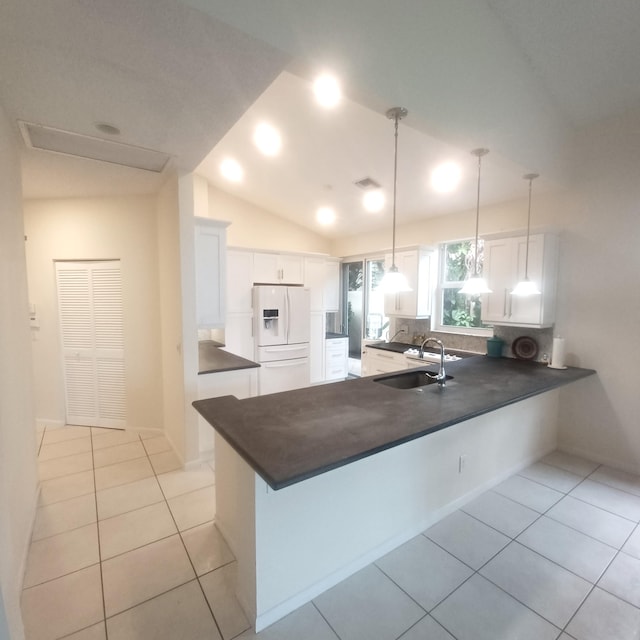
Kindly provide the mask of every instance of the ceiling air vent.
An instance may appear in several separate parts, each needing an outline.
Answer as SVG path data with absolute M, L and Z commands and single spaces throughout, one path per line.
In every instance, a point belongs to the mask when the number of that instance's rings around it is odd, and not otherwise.
M 38 149 L 62 154 L 90 159 L 160 173 L 164 168 L 170 158 L 168 154 L 135 146 L 53 128 L 41 125 L 19 121 L 19 125 L 26 144 L 29 148 Z
M 356 186 L 364 190 L 371 189 L 380 189 L 380 184 L 376 182 L 376 181 L 369 177 L 364 178 L 359 180 L 354 183 Z

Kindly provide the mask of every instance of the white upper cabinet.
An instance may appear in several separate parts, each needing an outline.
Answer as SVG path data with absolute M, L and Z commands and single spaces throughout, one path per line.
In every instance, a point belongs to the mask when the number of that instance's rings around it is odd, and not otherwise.
M 302 256 L 294 255 L 271 253 L 255 253 L 253 263 L 253 282 L 264 284 L 304 284 L 304 261 Z
M 537 328 L 552 326 L 555 320 L 555 310 L 558 252 L 558 237 L 551 234 L 533 234 L 529 240 L 528 278 L 537 284 L 542 294 L 524 297 L 514 296 L 510 293 L 518 282 L 525 277 L 527 242 L 526 236 L 488 240 L 484 242 L 484 256 L 483 275 L 493 293 L 482 295 L 482 321 L 488 324 L 501 325 L 510 325 Z
M 435 282 L 435 271 L 437 256 L 435 249 L 425 248 L 397 251 L 395 252 L 395 262 L 398 269 L 407 279 L 412 291 L 385 295 L 385 313 L 389 316 L 398 316 L 410 318 L 423 318 L 431 316 L 433 303 Z M 388 254 L 385 261 L 387 270 L 392 266 L 392 255 Z
M 340 262 L 320 256 L 306 256 L 304 260 L 304 285 L 311 290 L 311 311 L 338 311 L 340 306 Z
M 227 276 L 226 280 L 227 296 L 227 313 L 252 313 L 252 305 L 253 267 L 253 252 L 230 249 L 227 252 Z
M 224 326 L 225 320 L 225 300 L 226 234 L 226 227 L 229 223 L 206 218 L 196 218 L 194 228 L 195 260 L 196 292 L 196 316 L 198 328 L 218 328 Z
M 304 285 L 310 289 L 310 307 L 311 311 L 324 311 L 324 303 L 325 283 L 327 276 L 327 260 L 323 257 L 314 257 L 304 257 Z
M 341 263 L 336 260 L 327 260 L 326 265 L 326 273 L 324 293 L 324 305 L 325 311 L 332 312 L 337 312 L 340 308 L 340 285 Z

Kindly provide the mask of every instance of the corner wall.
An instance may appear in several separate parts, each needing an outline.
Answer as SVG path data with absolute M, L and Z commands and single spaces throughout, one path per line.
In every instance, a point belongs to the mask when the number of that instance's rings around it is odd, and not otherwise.
M 171 176 L 159 191 L 156 203 L 158 261 L 158 274 L 160 295 L 161 353 L 162 367 L 163 407 L 165 434 L 180 457 L 184 461 L 185 454 L 184 385 L 182 314 L 180 235 L 178 201 L 178 184 L 176 176 Z
M 13 640 L 21 640 L 24 636 L 20 607 L 20 598 L 24 569 L 36 504 L 37 488 L 35 421 L 33 407 L 33 385 L 31 355 L 31 340 L 28 316 L 28 302 L 20 166 L 16 137 L 0 105 L 0 227 L 0 356 L 0 637 L 6 637 L 7 630 Z

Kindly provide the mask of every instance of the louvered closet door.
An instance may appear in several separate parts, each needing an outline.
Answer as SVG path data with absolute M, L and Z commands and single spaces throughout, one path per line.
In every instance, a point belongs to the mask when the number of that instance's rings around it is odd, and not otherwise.
M 101 262 L 56 262 L 57 286 L 65 384 L 66 418 L 68 424 L 116 428 L 124 428 L 126 414 L 121 270 L 119 261 Z

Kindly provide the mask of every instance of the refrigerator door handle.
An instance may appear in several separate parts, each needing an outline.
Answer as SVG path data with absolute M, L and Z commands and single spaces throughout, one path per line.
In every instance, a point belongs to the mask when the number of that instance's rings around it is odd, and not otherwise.
M 285 290 L 285 323 L 286 330 L 285 339 L 286 343 L 289 343 L 289 334 L 291 321 L 290 316 L 290 310 L 289 291 L 287 287 Z

